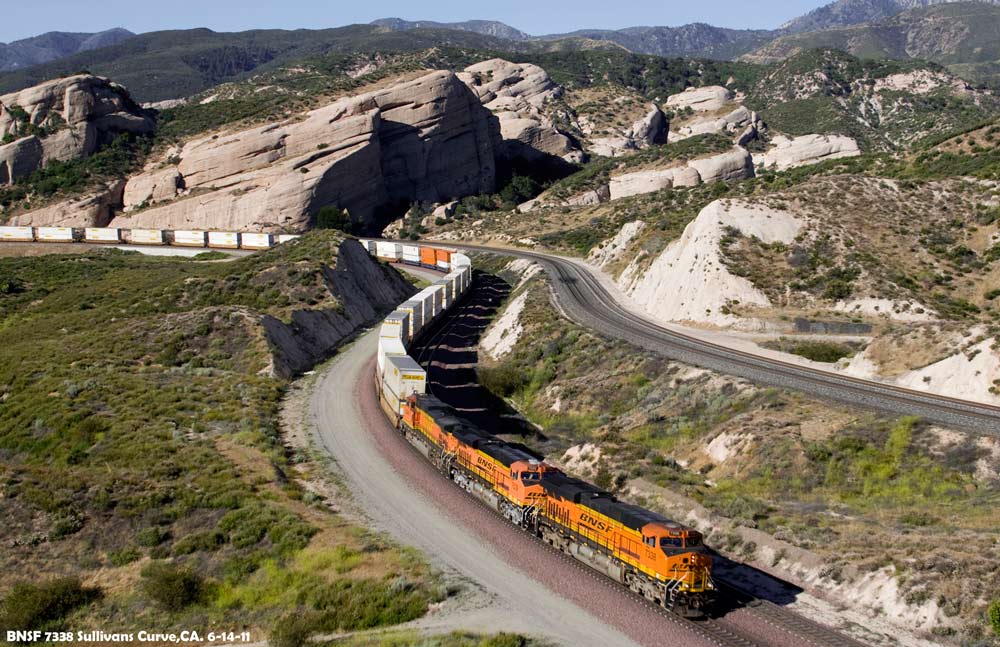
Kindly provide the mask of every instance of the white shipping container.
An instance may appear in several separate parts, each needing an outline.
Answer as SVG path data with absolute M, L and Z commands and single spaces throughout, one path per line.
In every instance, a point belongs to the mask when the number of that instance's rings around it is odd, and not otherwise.
M 30 242 L 34 241 L 34 237 L 33 228 L 29 226 L 0 226 L 0 241 L 9 242 Z
M 421 305 L 422 313 L 422 328 L 426 328 L 435 317 L 433 291 L 429 289 L 424 289 L 410 299 L 417 302 Z
M 440 279 L 433 284 L 442 286 L 443 300 L 443 309 L 450 309 L 453 304 L 455 299 L 454 286 L 452 282 L 446 279 Z
M 434 284 L 426 289 L 432 292 L 433 300 L 433 318 L 438 316 L 445 310 L 445 300 L 446 292 L 441 285 Z
M 471 259 L 467 255 L 457 252 L 451 253 L 451 262 L 452 268 L 458 268 L 467 266 L 471 267 Z
M 272 235 L 268 233 L 242 233 L 240 236 L 240 247 L 243 249 L 251 249 L 258 250 L 269 249 L 272 244 Z
M 173 232 L 174 244 L 179 246 L 206 247 L 206 232 L 195 230 L 176 230 Z
M 37 227 L 35 231 L 37 240 L 45 242 L 73 242 L 73 231 L 71 227 Z
M 119 229 L 115 228 L 85 228 L 84 233 L 84 240 L 87 242 L 110 243 L 116 243 L 121 242 L 121 233 Z
M 402 246 L 402 259 L 405 263 L 412 264 L 420 264 L 420 250 L 419 246 L 403 244 Z
M 424 328 L 423 305 L 420 301 L 410 300 L 399 305 L 397 311 L 405 312 L 410 316 L 409 335 L 410 341 Z
M 238 249 L 239 245 L 239 234 L 235 232 L 230 232 L 210 231 L 208 234 L 208 246 L 211 247 L 231 249 Z
M 374 241 L 367 239 L 358 239 L 358 243 L 370 254 L 374 251 Z
M 400 401 L 404 401 L 410 394 L 423 394 L 426 390 L 426 372 L 414 359 L 406 355 L 386 356 L 386 366 L 382 386 Z
M 384 319 L 380 329 L 380 339 L 396 339 L 405 345 L 408 345 L 409 335 L 409 317 L 408 313 L 398 311 L 394 311 Z
M 132 229 L 130 232 L 130 242 L 134 244 L 145 244 L 160 245 L 164 244 L 164 233 L 162 230 Z
M 276 240 L 277 244 L 287 243 L 300 237 L 298 236 L 300 235 L 285 234 L 278 234 Z
M 377 359 L 377 373 L 380 380 L 384 374 L 384 370 L 386 362 L 386 357 L 393 356 L 406 355 L 406 349 L 398 339 L 379 339 Z
M 377 241 L 376 246 L 376 256 L 381 259 L 396 260 L 400 260 L 402 255 L 402 245 L 396 243 L 381 241 Z

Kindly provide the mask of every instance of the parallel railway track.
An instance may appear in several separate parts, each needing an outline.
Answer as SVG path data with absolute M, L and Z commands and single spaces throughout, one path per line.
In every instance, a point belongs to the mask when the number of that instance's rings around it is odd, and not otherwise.
M 537 262 L 551 277 L 557 306 L 568 318 L 603 335 L 623 340 L 682 362 L 745 378 L 754 382 L 796 390 L 812 395 L 895 415 L 914 415 L 933 422 L 972 431 L 1000 435 L 1000 407 L 902 388 L 879 382 L 852 377 L 740 351 L 659 326 L 627 310 L 604 288 L 591 272 L 574 262 L 557 256 L 520 250 L 448 242 L 444 244 L 467 251 L 488 253 L 523 258 Z

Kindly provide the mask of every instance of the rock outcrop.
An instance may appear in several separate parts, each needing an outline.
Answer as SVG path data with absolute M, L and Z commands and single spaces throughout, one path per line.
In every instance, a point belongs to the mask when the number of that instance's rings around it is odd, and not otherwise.
M 509 158 L 519 157 L 534 160 L 550 155 L 574 162 L 582 161 L 582 153 L 572 140 L 558 130 L 544 111 L 547 103 L 562 97 L 563 89 L 551 80 L 545 70 L 534 64 L 514 63 L 498 58 L 477 63 L 466 68 L 458 77 L 479 97 L 481 103 L 499 118 L 502 137 L 505 143 L 502 153 Z
M 635 122 L 626 134 L 628 138 L 632 140 L 638 148 L 642 148 L 647 146 L 667 143 L 667 137 L 669 124 L 663 111 L 656 104 L 650 104 L 649 111 L 640 119 Z
M 670 110 L 679 111 L 689 108 L 694 111 L 706 112 L 719 110 L 735 98 L 731 91 L 721 86 L 705 86 L 703 87 L 692 87 L 685 89 L 682 93 L 668 97 L 667 106 Z
M 12 217 L 8 224 L 21 226 L 106 227 L 112 219 L 115 209 L 121 204 L 125 181 L 117 180 L 98 190 L 83 197 L 55 203 L 31 212 Z
M 637 304 L 653 317 L 665 321 L 690 321 L 724 326 L 739 323 L 740 319 L 728 311 L 732 304 L 765 307 L 771 305 L 766 295 L 745 278 L 732 274 L 723 261 L 720 250 L 720 243 L 727 227 L 733 227 L 746 236 L 755 236 L 764 242 L 791 242 L 802 228 L 801 223 L 786 212 L 726 201 L 716 201 L 707 206 L 685 229 L 681 237 L 672 243 L 643 271 L 637 269 L 642 260 L 639 256 L 622 274 L 619 282 L 626 282 L 622 286 Z
M 764 153 L 754 155 L 754 162 L 757 166 L 769 169 L 780 170 L 817 163 L 825 160 L 859 156 L 861 151 L 856 141 L 850 137 L 838 135 L 822 135 L 814 134 L 792 138 L 777 136 L 772 139 L 772 147 Z
M 690 160 L 686 165 L 660 169 L 643 170 L 611 177 L 609 187 L 609 196 L 611 200 L 648 193 L 670 188 L 696 186 L 702 183 L 739 180 L 754 177 L 754 169 L 751 155 L 742 147 L 736 147 L 730 151 L 709 157 Z
M 330 291 L 344 307 L 336 310 L 302 310 L 293 312 L 289 324 L 265 314 L 261 322 L 272 351 L 272 372 L 276 377 L 289 378 L 313 368 L 315 364 L 327 358 L 343 343 L 355 335 L 363 327 L 371 324 L 415 292 L 414 287 L 396 272 L 375 262 L 355 240 L 344 240 L 339 247 L 335 267 L 323 267 L 323 276 Z
M 150 133 L 155 125 L 152 117 L 132 100 L 124 88 L 103 78 L 89 75 L 77 75 L 51 81 L 0 97 L 0 136 L 8 143 L 0 147 L 0 184 L 11 183 L 31 173 L 52 160 L 66 161 L 91 155 L 116 135 L 124 132 L 135 133 Z
M 370 227 L 393 211 L 414 202 L 439 203 L 472 194 L 489 193 L 494 189 L 499 131 L 496 119 L 453 73 L 438 70 L 412 81 L 337 102 L 309 113 L 304 120 L 262 126 L 240 132 L 206 137 L 187 143 L 177 154 L 178 164 L 148 171 L 129 180 L 124 205 L 131 208 L 144 204 L 154 206 L 115 218 L 114 225 L 127 227 L 202 228 L 298 232 L 308 227 L 317 210 L 328 204 L 347 210 L 353 222 Z

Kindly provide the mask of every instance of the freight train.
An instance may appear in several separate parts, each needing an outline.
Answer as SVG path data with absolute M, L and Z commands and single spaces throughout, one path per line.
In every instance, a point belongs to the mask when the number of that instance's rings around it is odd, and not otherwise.
M 525 446 L 493 437 L 460 417 L 454 409 L 426 391 L 426 372 L 415 360 L 406 354 L 416 337 L 466 292 L 471 282 L 471 264 L 467 256 L 449 250 L 393 242 L 361 240 L 369 253 L 383 260 L 418 265 L 449 271 L 445 278 L 421 292 L 384 319 L 380 331 L 375 383 L 381 407 L 393 425 L 443 474 L 513 524 L 649 600 L 685 616 L 703 616 L 711 604 L 716 590 L 711 575 L 712 561 L 699 532 L 653 512 L 618 500 L 613 494 L 564 473 Z
M 0 226 L 0 242 L 27 242 L 121 244 L 161 246 L 166 245 L 226 249 L 263 250 L 299 237 L 293 234 L 278 234 L 249 232 L 186 230 L 132 229 L 89 227 Z

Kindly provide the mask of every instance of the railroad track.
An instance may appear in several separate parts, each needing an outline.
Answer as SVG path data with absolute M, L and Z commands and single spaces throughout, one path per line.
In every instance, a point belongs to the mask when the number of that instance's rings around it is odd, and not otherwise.
M 680 616 L 640 596 L 635 595 L 625 587 L 610 580 L 565 553 L 548 544 L 533 534 L 521 529 L 527 535 L 542 549 L 550 552 L 599 586 L 610 587 L 617 594 L 622 594 L 654 611 L 668 622 L 678 625 L 720 647 L 768 647 L 789 644 L 780 642 L 763 642 L 733 626 L 723 618 L 709 618 L 694 620 Z M 816 647 L 864 647 L 864 645 L 833 630 L 728 584 L 723 584 L 722 589 L 758 620 L 780 630 L 794 640 L 796 645 L 807 643 Z M 431 365 L 442 342 L 460 322 L 461 316 L 471 303 L 466 298 L 433 333 L 429 339 L 421 341 L 416 361 L 428 369 L 428 388 L 433 392 L 432 386 L 437 382 L 433 379 Z M 466 492 L 443 474 L 439 477 L 466 497 Z M 478 498 L 469 498 L 493 514 L 498 514 Z M 412 452 L 418 451 L 407 443 Z
M 902 388 L 879 382 L 838 374 L 733 349 L 657 325 L 627 310 L 604 288 L 591 272 L 574 262 L 557 256 L 520 250 L 447 242 L 439 243 L 465 250 L 517 257 L 537 262 L 552 279 L 556 305 L 571 320 L 606 336 L 620 339 L 679 361 L 748 379 L 754 382 L 796 390 L 812 395 L 895 415 L 915 415 L 930 421 L 972 431 L 1000 435 L 1000 407 Z

